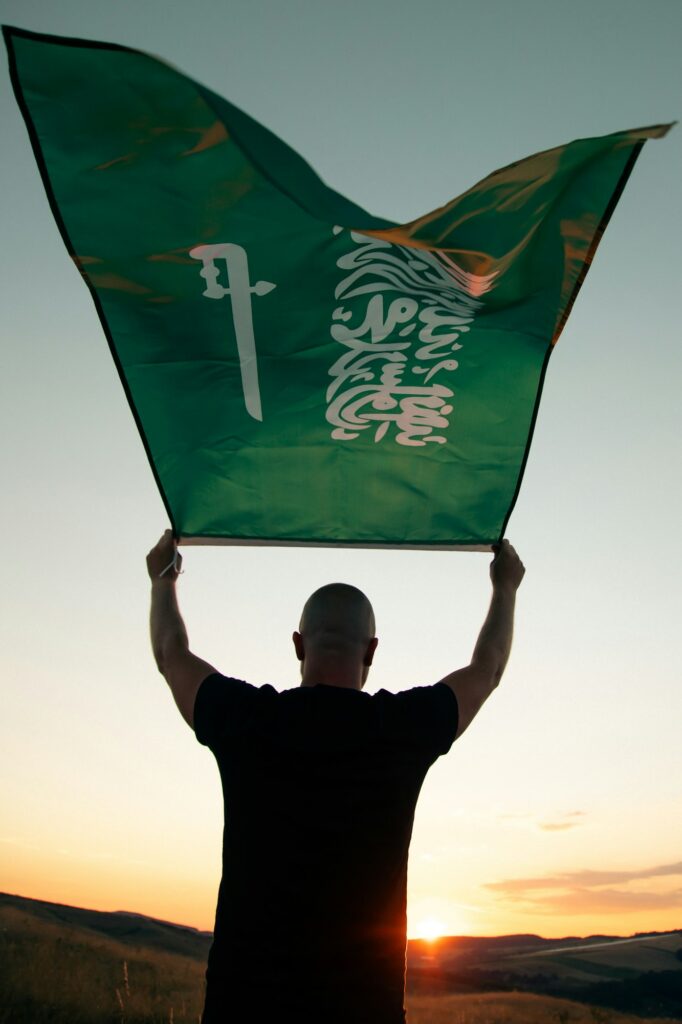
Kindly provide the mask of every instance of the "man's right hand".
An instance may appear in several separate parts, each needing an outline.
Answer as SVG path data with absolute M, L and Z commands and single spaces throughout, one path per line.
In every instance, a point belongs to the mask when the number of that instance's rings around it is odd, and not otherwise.
M 494 588 L 509 588 L 515 591 L 520 585 L 525 573 L 525 568 L 516 551 L 508 540 L 503 540 L 499 545 L 495 545 L 495 556 L 490 567 L 490 577 Z

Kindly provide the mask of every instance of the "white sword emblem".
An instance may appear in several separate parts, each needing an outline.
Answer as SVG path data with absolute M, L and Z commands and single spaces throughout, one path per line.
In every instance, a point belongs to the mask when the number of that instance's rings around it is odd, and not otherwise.
M 277 286 L 273 283 L 261 280 L 254 285 L 250 284 L 247 255 L 244 247 L 231 243 L 220 243 L 209 245 L 200 245 L 190 250 L 188 255 L 204 263 L 200 273 L 208 285 L 202 295 L 214 299 L 221 299 L 226 295 L 230 295 L 233 320 L 239 357 L 244 401 L 247 412 L 256 420 L 262 421 L 262 410 L 258 377 L 257 358 L 253 326 L 251 293 L 262 297 Z M 227 267 L 228 287 L 218 284 L 219 269 L 214 262 L 223 259 Z

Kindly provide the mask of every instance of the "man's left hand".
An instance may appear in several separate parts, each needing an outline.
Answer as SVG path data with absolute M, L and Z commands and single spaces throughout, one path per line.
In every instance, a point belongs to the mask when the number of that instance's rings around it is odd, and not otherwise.
M 182 557 L 177 550 L 177 543 L 170 529 L 167 529 L 158 542 L 149 553 L 146 560 L 148 573 L 152 581 L 163 579 L 176 580 L 181 570 Z

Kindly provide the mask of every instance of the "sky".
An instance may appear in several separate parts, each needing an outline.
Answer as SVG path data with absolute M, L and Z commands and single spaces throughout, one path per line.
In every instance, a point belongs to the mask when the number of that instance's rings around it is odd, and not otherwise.
M 429 772 L 417 809 L 409 867 L 409 933 L 419 934 L 427 920 L 448 934 L 538 933 L 550 937 L 682 928 L 682 761 L 680 735 L 680 399 L 682 356 L 679 325 L 682 128 L 645 145 L 550 363 L 523 487 L 507 531 L 528 568 L 519 596 L 514 648 L 503 682 L 468 731 Z M 0 890 L 109 911 L 124 908 L 208 930 L 212 925 L 219 876 L 222 804 L 216 764 L 181 719 L 148 650 L 146 554 L 168 523 L 92 303 L 54 225 L 6 72 L 0 85 L 2 230 L 0 261 L 2 576 L 0 639 L 3 709 L 0 719 Z M 498 2 L 313 0 L 168 3 L 0 0 L 1 21 L 24 28 L 122 43 L 157 54 L 246 110 L 302 154 L 331 186 L 376 215 L 403 222 L 445 203 L 499 166 L 571 139 L 675 120 L 682 112 L 682 6 L 675 0 L 599 0 Z M 468 662 L 489 601 L 488 557 L 485 553 L 205 547 L 187 549 L 179 591 L 193 650 L 227 674 L 283 688 L 298 685 L 298 668 L 290 638 L 307 595 L 326 582 L 343 579 L 364 589 L 375 607 L 380 642 L 368 690 L 430 683 Z

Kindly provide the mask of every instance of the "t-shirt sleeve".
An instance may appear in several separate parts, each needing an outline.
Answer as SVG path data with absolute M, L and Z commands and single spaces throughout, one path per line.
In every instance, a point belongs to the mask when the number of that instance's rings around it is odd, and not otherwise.
M 233 735 L 242 731 L 253 712 L 259 692 L 258 688 L 240 680 L 214 673 L 210 675 L 201 683 L 195 699 L 194 714 L 194 731 L 199 742 L 213 750 L 222 745 Z
M 457 699 L 452 689 L 444 683 L 438 683 L 430 686 L 414 687 L 408 690 L 391 694 L 389 717 L 389 725 L 396 741 L 408 745 L 424 753 L 434 760 L 439 756 L 448 752 L 456 736 L 459 720 Z

